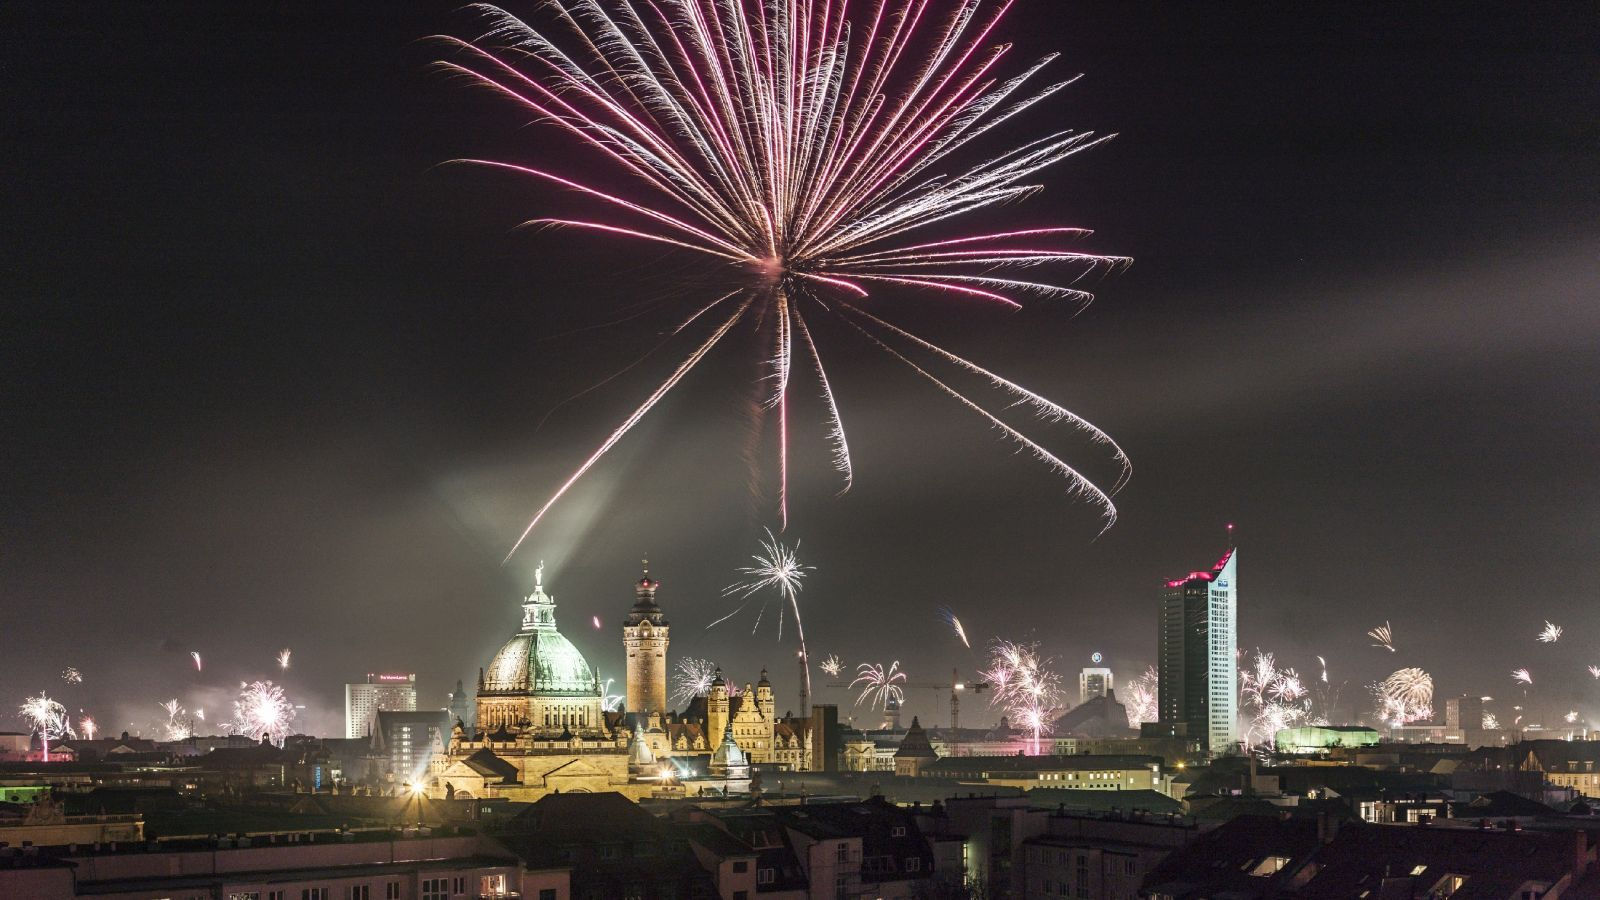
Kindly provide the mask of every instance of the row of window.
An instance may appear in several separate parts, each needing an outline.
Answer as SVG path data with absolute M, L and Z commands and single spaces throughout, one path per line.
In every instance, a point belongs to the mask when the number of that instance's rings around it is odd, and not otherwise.
M 366 884 L 345 886 L 337 895 L 334 888 L 325 887 L 307 888 L 298 890 L 240 891 L 230 892 L 227 900 L 294 900 L 297 892 L 299 900 L 373 900 L 372 887 Z M 421 884 L 421 900 L 449 900 L 454 897 L 466 896 L 468 879 L 462 875 L 422 879 Z M 504 875 L 482 877 L 478 894 L 491 896 L 504 893 L 509 889 Z M 383 886 L 383 900 L 400 900 L 402 893 L 402 882 L 390 879 Z M 541 890 L 539 900 L 555 900 L 555 890 Z

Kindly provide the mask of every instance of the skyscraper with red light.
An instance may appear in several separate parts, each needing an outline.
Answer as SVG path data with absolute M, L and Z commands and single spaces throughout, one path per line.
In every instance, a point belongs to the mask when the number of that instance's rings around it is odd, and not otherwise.
M 1158 679 L 1158 706 L 1161 725 L 1178 727 L 1185 736 L 1199 740 L 1206 751 L 1216 756 L 1238 747 L 1237 596 L 1237 549 L 1231 549 L 1212 566 L 1166 582 L 1161 598 Z

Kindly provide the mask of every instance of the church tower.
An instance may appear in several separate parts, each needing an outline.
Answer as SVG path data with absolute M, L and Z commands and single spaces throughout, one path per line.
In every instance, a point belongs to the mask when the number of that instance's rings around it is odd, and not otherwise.
M 666 654 L 669 642 L 669 625 L 655 599 L 655 593 L 659 583 L 649 578 L 647 561 L 643 576 L 635 585 L 636 601 L 624 622 L 623 632 L 627 659 L 626 712 L 667 714 L 667 700 Z

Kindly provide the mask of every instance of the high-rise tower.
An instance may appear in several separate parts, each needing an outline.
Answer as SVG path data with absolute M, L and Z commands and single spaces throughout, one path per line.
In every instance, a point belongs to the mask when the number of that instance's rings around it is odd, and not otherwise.
M 636 584 L 636 601 L 624 622 L 623 632 L 627 659 L 626 710 L 631 713 L 653 713 L 664 714 L 668 712 L 667 697 L 666 655 L 669 642 L 669 624 L 654 597 L 659 583 L 649 578 L 647 561 L 643 576 Z
M 1186 576 L 1166 582 L 1161 601 L 1158 679 L 1159 719 L 1163 725 L 1183 725 L 1183 734 L 1200 741 L 1204 749 L 1214 755 L 1225 753 L 1238 745 L 1237 602 L 1237 550 L 1231 549 L 1209 569 L 1193 571 Z

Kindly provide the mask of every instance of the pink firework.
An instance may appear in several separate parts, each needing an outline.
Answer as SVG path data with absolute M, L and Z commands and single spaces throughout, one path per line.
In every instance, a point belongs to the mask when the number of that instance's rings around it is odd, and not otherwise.
M 1018 202 L 1037 190 L 1040 171 L 1108 138 L 1066 128 L 997 152 L 977 152 L 986 133 L 1055 94 L 1076 79 L 1037 80 L 1055 56 L 1012 67 L 1012 45 L 999 42 L 999 24 L 1015 0 L 862 0 L 778 0 L 748 4 L 714 0 L 634 3 L 629 0 L 548 0 L 550 27 L 534 27 L 494 6 L 474 4 L 487 26 L 474 42 L 445 37 L 453 56 L 440 66 L 499 95 L 585 152 L 597 177 L 575 177 L 532 165 L 477 159 L 459 160 L 573 192 L 596 211 L 592 217 L 529 219 L 527 226 L 557 226 L 691 254 L 709 263 L 724 286 L 687 307 L 673 332 L 698 334 L 681 363 L 550 496 L 512 547 L 513 554 L 551 507 L 737 325 L 762 346 L 769 389 L 761 409 L 775 420 L 778 518 L 786 525 L 790 388 L 807 371 L 826 408 L 827 443 L 846 490 L 854 473 L 843 421 L 808 318 L 825 314 L 903 364 L 1027 451 L 1103 511 L 1107 528 L 1116 519 L 1112 495 L 1129 474 L 1128 459 L 1107 434 L 1058 404 L 888 322 L 864 303 L 874 289 L 930 292 L 985 308 L 1014 309 L 1031 296 L 1084 304 L 1092 298 L 1077 283 L 1128 261 L 1075 248 L 1085 229 L 1049 225 L 951 233 L 946 223 L 987 208 Z M 1066 421 L 1110 449 L 1122 471 L 1109 491 L 927 368 L 934 364 L 981 378 L 1009 404 L 1023 404 L 1048 421 Z
M 1049 660 L 1039 657 L 1038 644 L 1019 644 L 998 640 L 992 647 L 989 667 L 981 673 L 992 689 L 991 704 L 1002 707 L 1010 718 L 1032 733 L 1033 754 L 1040 753 L 1040 738 L 1051 730 L 1053 723 L 1052 714 L 1056 711 L 1060 698 L 1060 677 L 1048 669 Z

